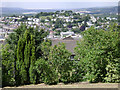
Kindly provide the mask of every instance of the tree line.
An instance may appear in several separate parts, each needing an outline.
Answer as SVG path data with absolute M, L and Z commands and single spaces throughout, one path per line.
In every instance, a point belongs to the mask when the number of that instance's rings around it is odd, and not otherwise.
M 120 82 L 120 46 L 119 48 L 120 42 L 120 34 L 119 29 L 116 24 L 112 25 L 111 25 L 107 31 L 103 30 L 97 30 L 93 27 L 92 27 L 88 30 L 86 30 L 81 33 L 83 36 L 82 40 L 79 42 L 77 42 L 77 45 L 74 51 L 76 55 L 73 61 L 69 57 L 73 54 L 67 50 L 64 43 L 59 43 L 58 45 L 52 46 L 52 42 L 45 37 L 49 34 L 42 29 L 40 30 L 37 28 L 35 29 L 31 27 L 27 27 L 26 25 L 22 25 L 12 33 L 9 36 L 6 40 L 6 44 L 2 46 L 1 52 L 2 58 L 2 79 L 3 87 L 6 86 L 15 86 L 33 84 L 43 83 L 51 85 L 52 84 L 56 84 L 60 82 L 66 83 L 70 83 L 86 81 L 91 82 L 101 82 L 105 83 L 107 82 L 112 83 L 116 83 Z

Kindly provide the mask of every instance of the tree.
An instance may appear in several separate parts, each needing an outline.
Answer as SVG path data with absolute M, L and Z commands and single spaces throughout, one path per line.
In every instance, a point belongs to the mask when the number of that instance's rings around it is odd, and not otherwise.
M 29 30 L 26 30 L 22 38 L 21 36 L 18 42 L 17 55 L 17 59 L 19 63 L 17 63 L 17 65 L 18 67 L 19 65 L 18 70 L 20 70 L 21 79 L 21 83 L 24 84 L 25 83 L 26 84 L 30 83 L 30 79 L 31 77 L 30 76 L 32 75 L 29 74 L 30 70 L 29 69 L 32 63 L 33 66 L 35 62 L 35 41 L 33 36 L 30 32 Z
M 17 28 L 19 29 L 14 30 L 14 33 L 11 33 L 7 39 L 6 38 L 6 43 L 9 45 L 5 46 L 9 49 L 8 50 L 11 54 L 9 58 L 13 59 L 12 60 L 12 62 L 11 62 L 13 66 L 13 68 L 12 66 L 13 70 L 14 74 L 13 72 L 14 76 L 13 74 L 15 80 L 14 83 L 8 85 L 19 85 L 20 83 L 19 77 L 20 79 L 19 74 L 19 73 L 16 68 L 17 64 L 16 66 L 17 62 L 17 46 L 19 38 L 19 36 L 22 36 L 25 30 L 26 27 L 27 29 L 26 25 L 23 25 L 23 24 L 19 27 Z M 7 67 L 7 64 L 5 64 L 4 67 Z M 6 76 L 3 76 L 3 78 L 6 78 Z M 8 83 L 9 83 L 9 81 L 5 81 Z M 6 61 L 6 57 L 4 60 Z M 2 53 L 4 53 L 3 50 Z M 4 74 L 6 72 L 2 73 Z M 5 70 L 1 70 L 3 71 Z M 11 79 L 10 77 L 9 79 Z M 5 83 L 4 85 L 6 85 Z M 2 57 L 3 59 L 3 56 Z M 10 62 L 10 59 L 9 60 Z M 4 81 L 3 82 L 4 84 Z
M 3 86 L 10 85 L 14 85 L 15 83 L 15 77 L 14 72 L 15 74 L 14 69 L 14 67 L 13 69 L 14 65 L 13 60 L 11 56 L 11 51 L 9 51 L 10 46 L 7 44 L 4 46 L 2 46 L 1 54 L 2 56 L 2 84 Z
M 78 28 L 76 28 L 71 30 L 75 33 L 81 33 L 82 31 Z
M 42 55 L 45 60 L 48 60 L 49 52 L 50 52 L 50 48 L 52 44 L 51 40 L 45 39 L 47 40 L 43 40 L 45 41 L 41 44 L 41 49 L 43 53 L 43 55 Z
M 70 81 L 70 73 L 72 70 L 72 61 L 70 59 L 71 53 L 65 49 L 65 45 L 62 43 L 58 45 L 56 45 L 53 47 L 51 47 L 49 56 L 48 61 L 51 67 L 53 67 L 53 70 L 57 73 L 58 77 L 59 80 L 63 82 L 67 82 Z
M 38 78 L 39 77 L 34 77 L 35 75 L 33 67 L 34 67 L 35 63 L 38 58 L 42 57 L 41 44 L 44 40 L 44 36 L 45 38 L 47 34 L 48 33 L 43 31 L 45 30 L 38 30 L 38 28 L 35 29 L 30 27 L 29 28 L 24 25 L 23 25 L 18 28 L 19 29 L 14 30 L 14 33 L 10 34 L 8 38 L 7 40 L 6 38 L 6 43 L 8 43 L 8 46 L 6 46 L 8 52 L 2 51 L 2 56 L 3 57 L 9 54 L 10 52 L 10 56 L 8 58 L 1 58 L 4 59 L 2 60 L 6 62 L 8 61 L 11 66 L 11 71 L 8 69 L 7 68 L 8 63 L 3 63 L 4 69 L 5 67 L 3 74 L 4 75 L 3 78 L 7 78 L 8 77 L 4 74 L 7 74 L 9 72 L 14 72 L 11 75 L 13 76 L 8 78 L 10 79 L 2 82 L 5 83 L 10 81 L 8 80 L 12 80 L 15 82 L 11 84 L 7 83 L 10 85 L 18 85 L 16 86 L 23 84 L 36 83 L 36 78 Z
M 118 76 L 119 74 L 118 67 L 120 52 L 119 44 L 120 42 L 119 36 L 119 32 L 112 29 L 114 28 L 109 28 L 113 30 L 103 31 L 105 30 L 97 30 L 92 27 L 90 29 L 83 32 L 83 39 L 78 45 L 75 49 L 76 55 L 76 59 L 79 60 L 80 60 L 80 66 L 83 68 L 85 75 L 84 74 L 85 80 L 92 82 L 118 82 L 119 78 Z
M 63 26 L 63 22 L 64 24 L 63 20 L 59 19 L 57 19 L 55 23 L 55 26 L 53 27 L 58 28 L 62 28 Z

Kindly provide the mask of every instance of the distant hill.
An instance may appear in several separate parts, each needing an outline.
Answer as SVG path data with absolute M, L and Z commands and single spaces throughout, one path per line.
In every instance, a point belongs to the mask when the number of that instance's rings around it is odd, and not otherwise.
M 15 14 L 16 15 L 20 15 L 24 13 L 28 13 L 31 12 L 29 13 L 34 12 L 38 13 L 41 12 L 54 12 L 58 10 L 50 9 L 29 9 L 15 8 L 3 7 L 2 10 L 2 14 L 6 16 Z
M 15 8 L 3 7 L 2 10 L 2 14 L 6 16 L 15 14 L 16 15 L 20 15 L 24 13 L 29 13 L 33 14 L 30 12 L 34 12 L 35 15 L 35 13 L 44 12 L 54 12 L 58 10 L 54 9 L 29 9 Z M 86 10 L 87 11 L 91 11 L 92 13 L 99 14 L 111 14 L 109 13 L 114 14 L 118 13 L 118 7 L 116 6 L 114 7 L 106 7 L 96 8 L 98 7 L 94 8 L 87 8 L 79 9 L 75 9 L 75 11 Z
M 89 8 L 86 10 L 94 12 L 99 12 L 101 14 L 111 14 L 109 13 L 113 14 L 118 13 L 118 7 L 116 6 L 114 7 L 109 7 L 97 8 Z
M 25 11 L 23 10 L 25 9 L 19 8 L 11 8 L 3 7 L 2 10 L 2 14 L 5 15 L 20 14 Z
M 101 7 L 97 8 L 99 7 L 89 8 L 77 9 L 78 11 L 82 10 L 91 11 L 92 13 L 99 14 L 114 14 L 118 13 L 118 6 L 113 6 L 115 7 Z

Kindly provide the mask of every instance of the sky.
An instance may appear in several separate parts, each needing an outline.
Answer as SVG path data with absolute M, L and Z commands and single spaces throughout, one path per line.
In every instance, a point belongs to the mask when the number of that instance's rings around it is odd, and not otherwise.
M 118 2 L 120 0 L 0 0 L 3 2 Z
M 98 7 L 105 7 L 112 6 L 116 6 L 118 5 L 118 1 L 120 0 L 0 0 L 2 3 L 2 7 L 15 7 L 29 9 L 74 9 L 83 8 Z

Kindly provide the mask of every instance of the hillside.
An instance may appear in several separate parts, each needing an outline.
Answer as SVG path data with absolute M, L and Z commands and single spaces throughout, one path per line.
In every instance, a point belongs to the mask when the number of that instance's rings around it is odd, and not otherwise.
M 118 7 L 116 6 L 114 7 L 98 7 L 100 8 L 96 7 L 92 8 L 85 8 L 75 10 L 77 11 L 81 11 L 82 10 L 87 11 L 91 11 L 92 14 L 114 14 L 118 13 Z
M 15 8 L 3 7 L 2 10 L 3 15 L 6 15 L 4 16 L 9 15 L 17 14 L 18 16 L 18 14 L 29 13 L 33 12 L 35 15 L 35 13 L 44 12 L 54 12 L 58 10 L 59 9 L 29 9 Z M 96 8 L 98 7 L 94 8 L 96 7 L 92 8 L 87 8 L 77 9 L 73 9 L 76 11 L 83 11 L 81 10 L 91 11 L 91 14 L 111 14 L 109 13 L 114 14 L 116 14 L 118 11 L 118 7 L 117 6 L 115 7 L 106 7 Z
M 36 12 L 34 13 L 45 12 L 53 12 L 58 10 L 50 9 L 29 9 L 15 8 L 3 7 L 2 10 L 2 14 L 6 16 L 15 14 L 16 15 L 20 15 L 24 13 L 29 13 L 34 12 L 32 13 Z

